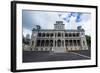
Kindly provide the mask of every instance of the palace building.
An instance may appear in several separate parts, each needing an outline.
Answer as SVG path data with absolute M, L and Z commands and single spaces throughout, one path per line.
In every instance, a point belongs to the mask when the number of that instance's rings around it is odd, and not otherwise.
M 32 30 L 32 33 L 30 45 L 32 51 L 47 51 L 60 52 L 58 53 L 63 52 L 75 51 L 82 50 L 88 50 L 88 48 L 85 35 L 85 30 L 79 27 L 75 30 L 76 29 L 66 30 L 65 28 L 65 24 L 63 24 L 63 21 L 56 21 L 56 23 L 54 25 L 54 29 L 42 29 L 38 30 L 36 29 Z

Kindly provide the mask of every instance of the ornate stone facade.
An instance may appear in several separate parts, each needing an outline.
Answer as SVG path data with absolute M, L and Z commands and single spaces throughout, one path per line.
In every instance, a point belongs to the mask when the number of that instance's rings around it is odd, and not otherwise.
M 32 30 L 32 33 L 30 45 L 32 51 L 46 51 L 61 52 L 75 51 L 80 50 L 88 50 L 87 44 L 86 40 L 85 33 L 84 29 L 79 28 L 79 27 L 75 30 L 71 29 L 73 30 L 67 30 L 64 28 L 65 26 L 62 21 L 56 21 L 56 24 L 54 24 L 54 29 L 52 30 L 53 29 L 48 30 L 50 29 L 45 29 L 35 30 L 37 29 Z

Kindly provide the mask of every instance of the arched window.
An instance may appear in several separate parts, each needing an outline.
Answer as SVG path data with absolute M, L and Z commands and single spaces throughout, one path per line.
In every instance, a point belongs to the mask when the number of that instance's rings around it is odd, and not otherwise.
M 72 37 L 72 35 L 73 34 L 69 33 L 69 37 Z
M 52 48 L 53 44 L 53 40 L 50 40 L 50 45 Z
M 75 33 L 73 33 L 73 37 L 75 37 Z
M 41 46 L 44 46 L 44 40 L 41 41 Z
M 68 37 L 68 33 L 65 33 L 65 37 Z
M 42 37 L 45 37 L 45 33 L 42 33 Z
M 58 37 L 61 37 L 61 33 L 58 33 Z
M 49 40 L 46 40 L 45 46 L 49 46 Z
M 38 33 L 38 37 L 41 37 L 41 33 Z
M 72 46 L 72 40 L 69 40 L 70 46 Z
M 65 46 L 68 46 L 68 40 L 65 40 Z
M 78 46 L 80 46 L 80 40 L 77 40 Z
M 52 34 L 51 32 L 50 37 L 53 37 L 53 33 Z
M 49 33 L 47 33 L 46 36 L 49 37 Z
M 35 45 L 40 46 L 40 40 L 37 40 L 37 44 Z
M 79 37 L 79 33 L 76 33 L 76 36 Z
M 57 42 L 57 46 L 60 47 L 61 45 L 61 40 L 58 40 Z
M 76 44 L 76 40 L 73 40 L 74 46 L 78 45 Z

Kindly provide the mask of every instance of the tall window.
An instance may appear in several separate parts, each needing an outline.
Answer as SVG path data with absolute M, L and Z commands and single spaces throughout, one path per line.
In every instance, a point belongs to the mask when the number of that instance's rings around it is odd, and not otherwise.
M 51 32 L 50 37 L 53 37 L 53 33 L 52 34 Z
M 69 40 L 70 46 L 72 46 L 72 40 Z
M 38 33 L 38 37 L 41 37 L 41 33 Z
M 50 45 L 52 48 L 53 44 L 53 40 L 50 40 Z
M 58 40 L 57 42 L 57 46 L 60 47 L 61 45 L 61 40 Z
M 41 41 L 41 46 L 44 46 L 44 40 Z
M 80 40 L 77 40 L 78 46 L 80 46 Z
M 65 45 L 68 46 L 68 40 L 65 40 Z
M 35 45 L 40 46 L 40 40 L 37 40 L 37 44 Z
M 75 33 L 73 33 L 73 37 L 75 37 Z
M 72 35 L 73 34 L 69 33 L 69 37 L 72 37 Z
M 49 40 L 46 40 L 45 46 L 49 46 Z
M 77 46 L 76 40 L 73 40 L 74 46 Z
M 76 33 L 77 38 L 79 35 L 79 33 Z
M 68 37 L 68 33 L 65 33 L 65 37 Z
M 45 37 L 45 33 L 44 34 L 43 32 L 42 37 Z
M 47 33 L 46 36 L 49 37 L 49 33 Z
M 61 33 L 58 33 L 58 37 L 61 37 Z

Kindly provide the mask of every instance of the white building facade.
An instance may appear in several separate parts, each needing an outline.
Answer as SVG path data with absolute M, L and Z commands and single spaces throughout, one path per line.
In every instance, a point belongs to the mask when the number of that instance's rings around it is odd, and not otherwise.
M 47 29 L 43 29 L 37 30 L 36 29 L 32 30 L 32 34 L 30 43 L 31 51 L 47 51 L 60 52 L 58 53 L 63 52 L 75 51 L 82 50 L 88 50 L 88 48 L 85 35 L 85 31 L 83 29 L 79 28 L 78 28 L 75 30 L 71 29 L 73 30 L 66 30 L 65 28 L 65 24 L 63 24 L 63 21 L 56 21 L 56 23 L 54 25 L 54 29 L 49 29 L 51 30 Z

